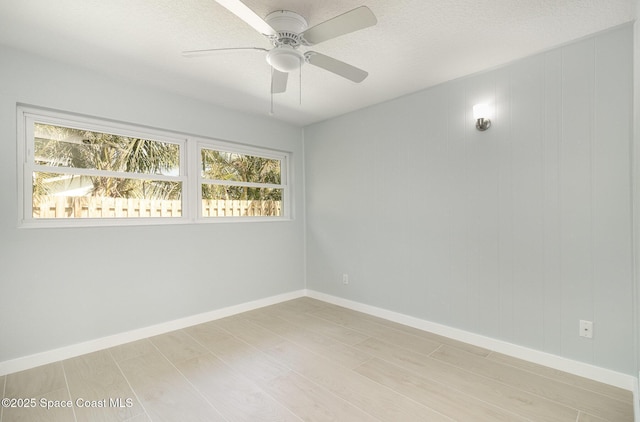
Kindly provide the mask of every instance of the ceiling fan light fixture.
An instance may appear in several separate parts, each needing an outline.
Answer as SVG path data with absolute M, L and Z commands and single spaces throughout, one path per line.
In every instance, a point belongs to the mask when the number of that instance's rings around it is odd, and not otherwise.
M 304 61 L 304 57 L 302 53 L 288 46 L 281 46 L 270 50 L 267 54 L 267 62 L 274 68 L 279 71 L 287 73 L 299 69 Z
M 309 28 L 307 20 L 302 16 L 292 11 L 284 10 L 277 10 L 269 14 L 263 19 L 243 3 L 244 0 L 215 0 L 215 1 L 266 37 L 273 46 L 271 50 L 258 47 L 218 48 L 184 51 L 182 55 L 189 57 L 230 50 L 250 50 L 267 52 L 266 59 L 271 68 L 271 95 L 285 92 L 289 73 L 300 69 L 304 63 L 333 73 L 356 83 L 360 83 L 367 77 L 368 73 L 349 64 L 314 51 L 307 51 L 303 53 L 297 50 L 300 46 L 310 46 L 370 27 L 377 23 L 377 19 L 368 7 L 361 6 L 334 17 Z M 300 78 L 303 72 L 299 72 Z

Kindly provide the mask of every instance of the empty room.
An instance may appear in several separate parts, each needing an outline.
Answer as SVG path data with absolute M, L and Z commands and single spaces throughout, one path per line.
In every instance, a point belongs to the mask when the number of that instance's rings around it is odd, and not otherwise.
M 639 0 L 346 0 L 136 0 L 4 0 L 0 10 L 0 421 L 350 421 L 640 421 L 638 386 L 640 366 L 638 132 L 640 121 L 640 38 L 636 23 Z

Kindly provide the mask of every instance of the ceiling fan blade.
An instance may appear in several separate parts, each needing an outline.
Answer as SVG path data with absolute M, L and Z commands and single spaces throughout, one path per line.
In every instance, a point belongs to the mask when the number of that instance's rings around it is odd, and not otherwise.
M 271 93 L 275 94 L 280 93 L 284 93 L 286 90 L 288 77 L 288 73 L 278 71 L 274 68 L 272 68 L 271 92 Z
M 252 27 L 257 31 L 265 35 L 270 36 L 277 35 L 277 32 L 252 10 L 239 0 L 214 0 L 219 4 L 227 9 Z
M 238 48 L 221 48 L 211 49 L 195 50 L 183 51 L 181 56 L 188 57 L 196 57 L 208 55 L 217 53 L 222 52 L 245 51 L 251 51 L 251 50 L 268 52 L 268 50 L 263 48 L 255 47 L 242 47 Z
M 306 61 L 310 64 L 324 69 L 357 83 L 361 82 L 368 76 L 368 72 L 328 56 L 315 52 L 307 52 L 305 55 Z
M 301 33 L 303 41 L 306 45 L 312 45 L 349 33 L 375 25 L 378 21 L 372 11 L 367 6 L 362 6 L 319 24 L 308 29 Z

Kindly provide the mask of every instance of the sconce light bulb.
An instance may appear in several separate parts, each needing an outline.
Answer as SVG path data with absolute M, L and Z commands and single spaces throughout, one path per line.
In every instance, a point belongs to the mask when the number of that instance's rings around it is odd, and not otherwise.
M 473 112 L 474 118 L 475 120 L 482 119 L 487 119 L 489 116 L 489 108 L 487 104 L 477 104 L 473 106 Z

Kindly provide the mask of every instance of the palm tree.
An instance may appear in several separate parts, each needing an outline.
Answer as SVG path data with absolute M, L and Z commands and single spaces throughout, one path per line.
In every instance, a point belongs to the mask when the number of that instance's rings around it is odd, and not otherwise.
M 277 185 L 281 184 L 281 165 L 280 160 L 214 150 L 202 149 L 202 174 L 205 179 L 232 183 L 202 184 L 202 200 L 224 199 L 225 200 L 260 201 L 258 205 L 260 215 L 279 215 L 278 205 L 282 200 L 282 189 L 270 187 L 254 187 L 243 185 L 234 185 L 233 182 L 244 182 Z M 250 204 L 242 211 L 245 213 L 256 204 Z M 258 211 L 254 207 L 254 213 Z
M 89 169 L 148 174 L 150 180 L 94 176 L 71 176 L 90 181 L 91 185 L 90 194 L 94 196 L 102 196 L 120 198 L 180 199 L 181 193 L 180 184 L 176 182 L 154 181 L 152 175 L 169 174 L 179 166 L 179 146 L 175 144 L 82 130 L 50 125 L 36 124 L 35 155 L 37 163 L 54 167 L 71 167 L 81 169 Z M 48 183 L 56 173 L 35 173 L 33 193 L 35 197 L 51 194 L 59 185 Z
M 202 170 L 204 178 L 213 180 L 275 184 L 281 184 L 280 160 L 213 150 L 202 149 Z M 281 200 L 282 194 L 280 189 L 227 185 L 203 185 L 203 198 L 210 199 L 216 199 L 223 195 L 225 199 L 254 200 Z

